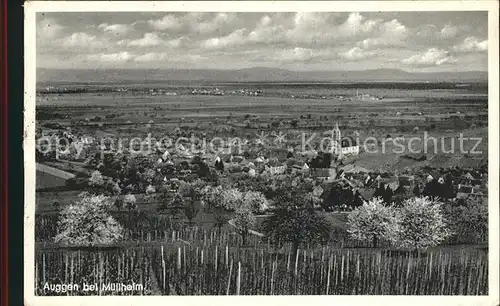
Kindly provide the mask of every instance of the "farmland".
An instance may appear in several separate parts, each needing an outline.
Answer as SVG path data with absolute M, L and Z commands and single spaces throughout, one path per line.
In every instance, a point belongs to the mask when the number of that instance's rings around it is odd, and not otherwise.
M 481 224 L 477 221 L 462 222 L 476 203 L 467 198 L 460 201 L 461 185 L 474 186 L 473 196 L 487 201 L 488 111 L 487 87 L 481 83 L 463 87 L 453 83 L 427 84 L 274 84 L 262 83 L 179 85 L 152 84 L 147 86 L 135 84 L 73 85 L 52 84 L 50 91 L 40 87 L 37 96 L 37 131 L 39 137 L 72 137 L 73 144 L 86 137 L 94 138 L 80 153 L 75 151 L 55 157 L 49 154 L 37 156 L 37 162 L 74 174 L 76 178 L 60 189 L 37 190 L 35 225 L 36 249 L 36 295 L 360 295 L 488 295 L 488 263 L 487 230 L 478 227 L 461 229 L 462 224 Z M 384 205 L 402 215 L 412 198 L 439 197 L 444 217 L 439 216 L 439 226 L 456 227 L 437 238 L 425 237 L 433 242 L 416 250 L 397 243 L 401 236 L 359 240 L 352 235 L 350 213 L 378 197 L 384 198 Z M 466 138 L 481 137 L 481 144 L 465 142 L 464 149 L 468 152 L 474 149 L 482 153 L 440 152 L 435 145 L 416 144 L 416 149 L 429 151 L 409 154 L 395 153 L 393 143 L 374 153 L 362 148 L 357 155 L 344 158 L 310 158 L 299 154 L 300 136 L 332 130 L 337 124 L 343 135 L 356 136 L 360 144 L 370 137 L 380 141 L 384 139 L 422 137 L 424 132 L 436 138 L 455 139 L 460 132 Z M 238 137 L 252 141 L 260 133 L 271 133 L 286 132 L 288 143 L 279 147 L 286 156 L 275 156 L 275 149 L 258 144 L 245 146 L 245 154 L 208 152 L 187 154 L 174 152 L 167 156 L 154 150 L 138 157 L 128 153 L 132 146 L 119 153 L 115 147 L 103 156 L 101 139 L 161 137 Z M 94 202 L 110 202 L 102 206 L 120 232 L 109 244 L 68 245 L 64 242 L 64 218 L 79 213 L 78 206 L 89 206 Z M 42 289 L 47 284 L 97 284 L 100 289 L 90 292 L 79 290 L 55 292 Z M 130 291 L 101 290 L 110 283 L 141 284 Z M 335 170 L 335 176 L 313 175 L 308 167 Z M 281 215 L 285 219 L 276 222 L 290 226 L 275 234 L 270 223 Z M 347 166 L 366 169 L 365 173 L 349 173 Z M 269 169 L 285 165 L 285 172 L 276 174 Z M 402 233 L 405 219 L 394 221 Z M 412 177 L 410 185 L 402 184 L 401 177 Z M 82 214 L 82 227 L 93 220 Z M 307 220 L 319 220 L 325 227 L 309 224 Z M 368 94 L 370 99 L 358 98 L 358 91 Z M 478 213 L 478 221 L 485 217 Z

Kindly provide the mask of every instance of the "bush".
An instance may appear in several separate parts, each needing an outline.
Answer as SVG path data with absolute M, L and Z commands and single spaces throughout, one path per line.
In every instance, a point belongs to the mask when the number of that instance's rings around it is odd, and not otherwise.
M 393 242 L 395 242 L 399 233 L 399 216 L 394 208 L 384 206 L 381 198 L 377 198 L 365 203 L 348 214 L 348 232 L 352 238 L 362 241 L 371 241 L 373 247 L 377 247 L 378 241 L 383 240 Z

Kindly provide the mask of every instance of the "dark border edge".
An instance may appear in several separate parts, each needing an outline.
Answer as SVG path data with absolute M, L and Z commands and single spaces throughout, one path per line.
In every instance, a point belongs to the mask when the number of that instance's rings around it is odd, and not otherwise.
M 1 71 L 0 82 L 1 102 L 1 111 L 2 115 L 1 122 L 1 148 L 0 152 L 1 160 L 1 175 L 0 179 L 1 189 L 1 215 L 2 217 L 0 221 L 1 227 L 1 279 L 0 286 L 2 293 L 0 297 L 1 305 L 9 305 L 9 297 L 8 278 L 9 274 L 8 257 L 8 206 L 8 188 L 7 147 L 8 135 L 7 131 L 8 119 L 7 110 L 8 104 L 7 100 L 8 92 L 8 80 L 7 71 L 8 67 L 7 54 L 7 37 L 8 23 L 7 25 L 8 9 L 7 0 L 0 0 L 2 9 L 1 20 L 2 29 L 0 35 L 2 44 L 0 69 Z

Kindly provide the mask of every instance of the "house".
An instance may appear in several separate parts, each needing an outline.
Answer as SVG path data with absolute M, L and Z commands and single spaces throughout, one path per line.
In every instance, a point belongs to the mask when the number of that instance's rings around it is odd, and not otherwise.
M 169 159 L 170 157 L 170 152 L 167 150 L 165 150 L 164 154 L 163 152 L 161 159 L 162 157 L 163 161 L 165 161 Z
M 365 201 L 368 201 L 372 199 L 374 194 L 376 190 L 375 188 L 359 188 L 357 189 L 361 196 Z
M 376 180 L 377 180 L 379 189 L 381 187 L 387 188 L 388 187 L 393 191 L 395 191 L 399 186 L 399 182 L 398 177 L 394 176 L 385 178 L 378 176 Z
M 300 152 L 300 153 L 303 157 L 308 159 L 312 159 L 318 156 L 318 152 L 315 150 L 307 150 L 309 151 Z
M 469 195 L 474 194 L 474 187 L 467 185 L 458 184 L 458 189 L 456 197 L 458 199 L 464 199 L 468 197 Z
M 370 173 L 371 171 L 363 167 L 358 166 L 356 165 L 350 164 L 341 168 L 344 172 L 344 173 L 348 174 L 361 173 Z
M 265 162 L 265 160 L 262 156 L 258 156 L 254 161 L 256 164 L 260 164 Z
M 356 140 L 352 136 L 348 136 L 341 140 L 341 156 L 350 155 L 359 155 L 359 145 L 358 145 Z
M 336 177 L 336 170 L 333 168 L 312 168 L 311 170 L 310 168 L 310 173 L 313 178 L 323 180 L 334 180 Z
M 399 183 L 401 186 L 405 187 L 409 187 L 413 186 L 415 179 L 415 177 L 413 176 L 406 175 L 402 175 L 398 177 Z
M 267 166 L 266 164 L 265 169 L 265 170 L 268 174 L 273 175 L 277 175 L 285 173 L 287 166 L 286 165 L 276 166 Z
M 304 162 L 298 162 L 291 164 L 292 165 L 287 164 L 288 169 L 290 169 L 291 173 L 307 173 L 309 170 L 309 166 Z
M 232 156 L 230 157 L 230 161 L 233 163 L 240 163 L 246 159 L 242 156 L 236 155 L 237 156 Z
M 287 159 L 289 155 L 290 151 L 290 150 L 282 148 L 274 148 L 270 150 L 269 151 L 269 158 L 275 158 L 281 161 L 283 161 Z
M 473 180 L 475 180 L 474 176 L 469 172 L 467 173 L 462 177 L 463 181 L 469 183 Z

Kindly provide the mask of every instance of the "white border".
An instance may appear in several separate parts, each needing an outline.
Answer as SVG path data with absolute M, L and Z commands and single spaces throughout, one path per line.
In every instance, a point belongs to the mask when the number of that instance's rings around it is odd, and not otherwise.
M 492 306 L 499 305 L 499 181 L 499 63 L 499 23 L 498 1 L 337 1 L 333 2 L 321 1 L 226 1 L 191 1 L 183 2 L 115 1 L 111 2 L 81 1 L 36 1 L 25 3 L 25 80 L 24 145 L 25 181 L 24 258 L 24 291 L 26 305 L 118 305 L 122 306 L 139 304 L 158 305 L 172 304 L 193 305 L 204 304 L 208 305 L 235 304 L 242 306 L 259 304 L 264 305 L 318 304 L 373 305 L 477 305 Z M 489 296 L 476 297 L 472 296 L 312 296 L 248 296 L 242 297 L 232 296 L 226 297 L 204 296 L 101 297 L 42 297 L 34 296 L 34 230 L 35 202 L 35 107 L 36 61 L 36 12 L 88 12 L 91 11 L 141 12 L 170 11 L 281 12 L 309 11 L 357 11 L 361 12 L 376 11 L 488 11 L 489 29 L 489 71 L 489 136 L 489 222 L 490 226 L 489 243 Z

